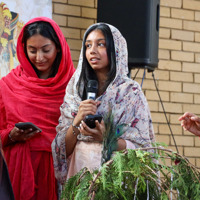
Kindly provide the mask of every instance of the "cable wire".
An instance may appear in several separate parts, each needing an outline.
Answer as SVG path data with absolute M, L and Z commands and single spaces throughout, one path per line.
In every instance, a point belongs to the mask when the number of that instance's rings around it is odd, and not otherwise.
M 167 124 L 170 130 L 171 135 L 173 139 L 176 149 L 177 153 L 179 153 L 179 151 L 175 140 L 174 135 L 171 128 L 170 124 L 168 120 L 164 106 L 159 92 L 156 82 L 155 77 L 153 72 L 152 71 L 152 75 L 156 89 L 157 92 L 160 100 L 161 105 L 163 109 L 164 114 L 167 122 Z
M 144 67 L 143 79 L 142 77 L 141 88 L 142 88 L 143 83 L 146 73 L 146 71 Z
M 172 137 L 174 142 L 174 144 L 176 148 L 177 153 L 179 153 L 179 151 L 175 140 L 174 135 L 171 128 L 170 124 L 168 120 L 164 106 L 159 92 L 156 82 L 154 72 L 152 72 L 152 76 L 154 81 L 155 87 L 158 94 L 161 105 L 166 119 L 167 123 L 168 126 Z M 143 83 L 145 76 L 145 69 L 144 67 L 143 79 L 142 77 L 141 88 L 142 88 Z M 133 79 L 133 81 L 136 77 L 139 71 L 139 69 L 138 69 Z

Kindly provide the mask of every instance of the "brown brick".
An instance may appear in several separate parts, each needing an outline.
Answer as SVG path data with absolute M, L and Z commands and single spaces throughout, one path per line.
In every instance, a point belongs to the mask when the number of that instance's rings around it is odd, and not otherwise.
M 169 39 L 170 37 L 170 29 L 162 28 L 160 28 L 159 33 L 159 38 L 165 38 Z
M 155 78 L 155 79 L 160 80 L 169 80 L 169 73 L 171 72 L 162 70 L 156 70 L 154 74 Z
M 177 125 L 172 125 L 174 124 L 171 125 L 172 133 L 175 135 L 183 135 L 182 132 L 182 128 L 179 124 Z
M 147 90 L 146 92 L 146 96 L 148 100 L 160 101 L 157 91 Z M 159 93 L 161 97 L 162 101 L 169 101 L 169 92 L 165 92 L 159 91 Z
M 195 19 L 196 21 L 200 21 L 200 12 L 196 11 L 195 14 Z
M 82 40 L 68 39 L 67 38 L 67 42 L 71 50 L 80 50 L 82 45 Z
M 200 138 L 198 136 L 194 136 L 195 138 L 194 137 L 195 141 L 195 145 L 196 147 L 200 147 Z
M 200 74 L 194 74 L 194 82 L 196 83 L 200 83 Z
M 152 112 L 151 114 L 152 118 L 152 121 L 155 123 L 165 123 L 166 121 L 165 117 L 163 113 L 156 113 Z M 168 117 L 168 114 L 167 115 Z
M 196 160 L 195 156 L 194 158 L 190 157 L 188 158 L 187 158 L 191 164 L 195 165 L 196 161 Z
M 181 8 L 182 4 L 182 0 L 172 0 L 174 1 L 170 0 L 161 0 L 160 3 L 161 7 L 162 6 L 172 7 Z
M 185 51 L 194 52 L 198 52 L 199 54 L 200 50 L 200 43 L 192 42 L 183 42 L 183 50 Z
M 177 152 L 177 150 L 175 146 L 168 146 L 167 149 L 174 151 L 172 152 Z M 179 154 L 183 155 L 183 147 L 178 146 L 178 150 Z
M 91 25 L 95 22 L 94 21 L 93 19 L 77 18 L 73 17 L 68 17 L 68 25 L 71 27 L 82 28 L 86 29 Z
M 78 65 L 78 61 L 73 61 L 74 66 L 76 69 Z
M 145 79 L 143 83 L 143 84 L 142 88 L 145 89 L 155 89 L 155 86 L 153 80 L 147 80 Z
M 183 20 L 177 19 L 168 18 L 160 17 L 160 27 L 168 28 L 181 29 L 182 29 L 183 26 L 182 21 Z
M 180 103 L 173 103 L 169 102 L 171 103 L 163 102 L 164 107 L 165 111 L 165 112 L 170 113 L 181 113 L 182 111 L 182 107 Z M 160 103 L 159 105 L 159 111 L 163 111 L 163 109 Z
M 200 63 L 200 54 L 199 53 L 195 53 L 195 63 Z
M 82 15 L 80 16 L 88 18 L 93 18 L 93 19 L 97 17 L 97 9 L 95 8 L 87 8 L 83 7 L 81 8 L 82 12 Z
M 194 20 L 194 11 L 185 10 L 181 9 L 172 8 L 171 10 L 172 16 L 172 18 L 175 18 L 187 20 Z
M 194 139 L 191 135 L 191 137 L 187 136 L 182 137 L 184 136 L 174 136 L 176 143 L 178 146 L 189 146 L 187 147 L 192 146 L 194 146 Z M 171 145 L 174 145 L 174 142 L 172 138 L 171 139 Z
M 188 21 L 183 21 L 183 29 L 191 31 L 196 31 L 200 32 L 200 22 Z
M 168 70 L 181 71 L 181 62 L 176 61 L 164 60 L 160 60 L 159 63 L 159 69 Z
M 61 4 L 54 4 L 54 12 L 60 14 L 66 15 L 79 16 L 81 15 L 81 12 L 80 7 L 76 6 L 73 6 Z
M 159 56 L 158 54 L 159 59 L 168 59 L 166 60 L 170 59 L 170 51 L 168 50 L 159 49 L 159 53 L 158 51 Z
M 95 8 L 99 7 L 98 6 L 98 0 L 95 0 Z
M 52 0 L 53 3 L 67 3 L 67 0 Z
M 156 142 L 161 142 L 166 144 L 167 145 L 171 144 L 170 143 L 170 136 L 168 135 L 156 135 Z
M 176 72 L 170 71 L 170 80 L 175 81 L 180 81 L 189 82 L 193 82 L 193 74 L 191 73 L 180 72 Z
M 178 120 L 179 118 L 183 113 L 182 111 L 180 114 L 170 114 L 169 116 L 169 120 L 172 126 L 172 124 L 180 125 L 180 121 Z
M 170 17 L 171 16 L 170 12 L 170 8 L 169 7 L 165 7 L 161 6 L 160 9 L 160 16 L 163 17 Z
M 67 38 L 80 39 L 80 30 L 79 29 L 69 28 L 62 28 L 61 26 L 61 29 L 65 37 Z
M 171 51 L 171 56 L 172 60 L 183 61 L 190 62 L 194 62 L 194 53 L 192 52 L 175 51 Z
M 163 49 L 176 50 L 181 50 L 182 48 L 182 47 L 181 43 L 182 45 L 181 41 L 170 40 L 164 39 L 160 39 L 159 42 L 159 49 Z
M 196 73 L 200 73 L 200 68 L 199 64 L 195 63 L 190 63 L 184 62 L 183 65 L 182 70 L 183 68 L 183 71 Z
M 181 83 L 177 82 L 169 81 L 159 81 L 159 82 L 158 86 L 159 90 L 167 91 L 171 91 L 178 92 L 182 91 L 181 88 Z
M 198 104 L 194 105 L 190 104 L 184 104 L 182 105 L 183 107 L 183 113 L 188 112 L 194 113 L 198 115 L 200 115 L 200 105 Z
M 193 103 L 193 95 L 192 94 L 182 93 L 174 93 L 173 91 L 170 95 L 171 100 L 172 102 L 187 103 Z
M 170 124 L 170 127 L 169 129 L 169 126 L 166 124 L 161 124 L 163 125 L 159 125 L 159 133 L 162 134 L 160 133 L 165 134 L 169 134 L 170 136 L 171 133 L 170 128 L 172 128 L 171 129 L 173 134 L 176 135 L 182 135 L 182 127 L 179 125 L 174 125 Z
M 153 127 L 155 135 L 156 134 L 158 134 L 158 124 L 157 123 L 153 123 Z
M 53 16 L 52 17 L 55 22 L 60 26 L 66 26 L 67 24 L 67 17 L 66 16 L 53 14 Z
M 166 134 L 170 135 L 170 130 L 168 125 L 166 124 L 160 124 L 159 127 L 159 134 Z
M 200 10 L 200 2 L 195 0 L 183 0 L 183 8 L 185 9 L 196 10 Z
M 81 36 L 82 40 L 84 37 L 85 31 L 86 33 L 86 29 L 82 29 L 81 32 Z
M 200 91 L 200 84 L 192 83 L 183 83 L 183 92 L 194 93 L 198 93 L 199 95 Z
M 199 167 L 200 167 L 200 159 L 198 158 L 196 158 L 196 166 Z
M 182 41 L 194 41 L 194 32 L 189 31 L 177 30 L 172 30 L 172 39 L 174 39 Z
M 196 42 L 200 42 L 200 33 L 196 33 L 195 31 L 195 40 Z
M 200 157 L 200 153 L 198 152 L 200 152 L 200 148 L 194 147 L 186 147 L 184 148 L 185 156 L 192 157 L 192 156 L 200 158 L 198 157 Z
M 71 50 L 72 61 L 73 60 L 78 61 L 79 60 L 80 52 L 81 51 Z
M 138 69 L 136 68 L 135 69 L 131 69 L 131 77 L 133 79 L 133 77 L 135 77 L 136 76 L 136 77 L 139 77 L 142 78 L 141 70 L 138 71 Z M 136 73 L 137 73 L 137 76 Z M 138 72 L 138 73 L 137 72 Z
M 152 101 L 148 101 L 149 107 L 151 112 L 154 111 L 154 112 L 158 112 L 158 102 Z
M 69 4 L 82 6 L 89 7 L 94 7 L 94 0 L 68 0 L 68 2 Z
M 194 94 L 194 104 L 200 104 L 200 95 L 196 94 Z

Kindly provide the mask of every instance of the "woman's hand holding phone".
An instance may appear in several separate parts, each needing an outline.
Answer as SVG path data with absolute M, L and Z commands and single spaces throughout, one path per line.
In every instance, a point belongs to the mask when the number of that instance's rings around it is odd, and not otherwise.
M 103 130 L 105 130 L 105 126 L 101 116 L 97 115 L 95 115 L 97 111 L 97 108 L 101 102 L 99 101 L 95 101 L 91 99 L 88 99 L 81 102 L 79 107 L 78 112 L 75 118 L 74 119 L 73 124 L 80 127 L 79 130 L 81 134 L 86 136 L 90 136 L 96 141 L 102 142 L 103 138 L 102 133 L 103 135 Z
M 103 134 L 105 130 L 105 125 L 103 119 L 102 119 L 100 123 L 98 120 L 95 120 L 95 128 L 91 128 L 87 126 L 87 124 L 83 121 L 81 121 L 80 127 L 80 131 L 82 135 L 89 136 L 91 136 L 94 141 L 101 142 L 103 141 Z
M 80 124 L 82 120 L 84 120 L 86 116 L 91 115 L 95 115 L 95 114 L 97 110 L 97 108 L 100 103 L 100 101 L 97 102 L 91 99 L 87 99 L 87 100 L 82 101 L 79 106 L 78 112 L 75 118 L 74 119 L 74 125 L 79 126 L 79 124 Z
M 10 139 L 14 142 L 14 141 L 17 142 L 24 142 L 32 137 L 36 134 L 42 131 L 42 130 L 35 125 L 29 122 L 19 122 L 21 123 L 16 123 L 14 128 L 13 128 L 9 134 Z

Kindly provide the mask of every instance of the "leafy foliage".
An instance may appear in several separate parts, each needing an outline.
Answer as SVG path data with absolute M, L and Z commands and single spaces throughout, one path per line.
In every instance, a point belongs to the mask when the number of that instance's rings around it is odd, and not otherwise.
M 144 199 L 167 200 L 172 198 L 179 200 L 184 200 L 189 199 L 196 200 L 200 199 L 200 170 L 194 166 L 184 157 L 172 151 L 156 145 L 155 147 L 132 150 L 125 150 L 122 152 L 116 152 L 114 157 L 110 160 L 102 165 L 99 171 L 89 172 L 86 168 L 67 181 L 62 196 L 63 199 L 72 200 L 76 199 L 87 200 L 93 199 L 96 200 L 105 200 L 109 199 L 116 200 L 127 200 L 131 199 L 138 200 Z M 172 164 L 168 165 L 164 162 L 167 160 L 171 160 Z
M 137 149 L 133 150 L 130 149 L 119 152 L 112 152 L 117 150 L 117 140 L 125 130 L 126 126 L 125 124 L 117 125 L 115 126 L 113 122 L 114 118 L 110 109 L 107 116 L 104 118 L 106 130 L 103 136 L 102 165 L 98 171 L 91 172 L 86 168 L 82 169 L 79 173 L 69 179 L 65 185 L 61 198 L 68 200 L 109 200 L 107 199 L 116 200 L 142 200 L 146 199 L 163 200 L 173 199 L 182 200 L 200 200 L 200 171 L 188 161 L 188 159 L 173 151 L 166 149 L 164 144 L 153 144 L 153 147 Z M 166 164 L 166 161 L 169 161 L 173 164 Z

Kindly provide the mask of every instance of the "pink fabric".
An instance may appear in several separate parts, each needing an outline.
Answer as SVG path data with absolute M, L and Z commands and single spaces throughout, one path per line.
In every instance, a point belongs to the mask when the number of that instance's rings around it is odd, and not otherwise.
M 78 141 L 76 145 L 70 160 L 69 171 L 68 169 L 67 179 L 79 172 L 82 169 L 87 166 L 87 167 L 91 172 L 96 169 L 100 169 L 99 168 L 101 165 L 101 160 L 102 144 L 98 143 L 94 143 L 81 141 Z
M 46 79 L 39 79 L 25 55 L 22 44 L 23 28 L 18 39 L 17 53 L 20 64 L 7 75 L 0 80 L 0 135 L 2 140 L 3 148 L 7 162 L 11 180 L 16 200 L 30 200 L 33 196 L 37 199 L 57 199 L 55 192 L 56 192 L 54 174 L 51 150 L 51 144 L 56 134 L 55 128 L 58 123 L 58 119 L 60 114 L 59 109 L 64 97 L 66 87 L 75 70 L 71 58 L 70 50 L 62 33 L 58 25 L 51 19 L 44 17 L 39 17 L 31 20 L 24 26 L 37 21 L 45 21 L 50 23 L 59 37 L 62 49 L 62 59 L 57 73 L 55 77 Z M 6 146 L 9 133 L 17 122 L 32 122 L 43 130 L 43 131 L 30 140 L 24 143 L 18 143 Z M 39 188 L 37 194 L 36 193 L 37 187 Z M 40 175 L 43 179 L 38 179 Z

